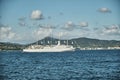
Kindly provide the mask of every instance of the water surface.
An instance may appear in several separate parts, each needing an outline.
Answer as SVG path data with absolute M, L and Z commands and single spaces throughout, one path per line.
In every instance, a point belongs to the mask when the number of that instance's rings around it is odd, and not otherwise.
M 79 51 L 71 52 L 53 53 L 24 53 L 21 51 L 1 51 L 0 54 L 0 80 L 120 80 L 120 50 L 100 50 L 94 51 L 96 50 L 91 51 L 87 50 L 88 51 Z

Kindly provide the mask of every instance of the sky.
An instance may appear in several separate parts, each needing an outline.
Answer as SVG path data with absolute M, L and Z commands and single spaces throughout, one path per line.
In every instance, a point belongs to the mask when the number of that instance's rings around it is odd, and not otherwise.
M 67 39 L 77 38 L 84 37 L 96 39 L 107 40 L 120 40 L 120 0 L 0 0 L 0 42 L 9 42 L 25 44 L 37 41 L 46 37 L 49 36 L 56 38 Z

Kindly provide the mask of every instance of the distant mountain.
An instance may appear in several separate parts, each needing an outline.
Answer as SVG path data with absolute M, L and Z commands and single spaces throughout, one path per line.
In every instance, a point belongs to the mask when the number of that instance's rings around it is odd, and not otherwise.
M 61 44 L 72 45 L 77 48 L 81 47 L 82 48 L 91 47 L 92 48 L 101 47 L 105 48 L 110 47 L 120 47 L 120 41 L 112 40 L 103 40 L 95 39 L 87 38 L 81 37 L 83 38 L 76 38 L 68 40 L 60 40 Z M 45 45 L 52 45 L 50 44 L 55 45 L 57 45 L 57 43 L 59 39 L 50 37 L 45 37 L 45 38 L 38 41 L 30 44 L 24 45 L 13 43 L 8 43 L 0 42 L 0 49 L 4 50 L 6 49 L 9 50 L 7 49 L 12 50 L 21 50 L 27 46 L 34 44 Z
M 76 38 L 68 40 L 64 40 L 60 40 L 60 41 L 62 45 L 63 44 L 67 44 L 67 41 L 68 41 L 68 45 L 73 45 L 75 47 L 83 47 L 81 48 L 88 47 L 94 47 L 92 48 L 99 47 L 105 47 L 103 48 L 110 47 L 120 47 L 120 41 L 112 40 L 104 40 L 94 39 L 82 37 L 83 38 Z M 60 39 L 53 38 L 51 37 L 45 37 L 45 38 L 36 42 L 32 43 L 33 44 L 47 45 L 52 45 L 50 44 L 56 45 L 58 40 Z
M 71 39 L 71 40 L 76 42 L 78 47 L 94 47 L 92 48 L 97 47 L 105 47 L 103 48 L 110 47 L 120 47 L 120 41 L 112 40 L 101 40 L 97 39 L 83 38 L 77 38 L 75 39 Z

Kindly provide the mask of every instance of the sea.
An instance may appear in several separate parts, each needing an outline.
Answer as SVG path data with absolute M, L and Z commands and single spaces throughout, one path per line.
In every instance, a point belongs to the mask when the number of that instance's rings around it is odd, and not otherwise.
M 50 53 L 30 53 L 19 51 L 0 51 L 0 80 L 120 80 L 120 50 L 79 50 L 81 51 L 68 52 Z

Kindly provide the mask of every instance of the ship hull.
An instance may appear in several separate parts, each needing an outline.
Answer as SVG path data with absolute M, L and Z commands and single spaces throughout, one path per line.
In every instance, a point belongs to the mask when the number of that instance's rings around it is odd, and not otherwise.
M 68 49 L 70 48 L 66 49 L 23 49 L 23 52 L 63 52 L 70 51 L 74 51 L 76 49 L 70 49 L 72 48 Z

